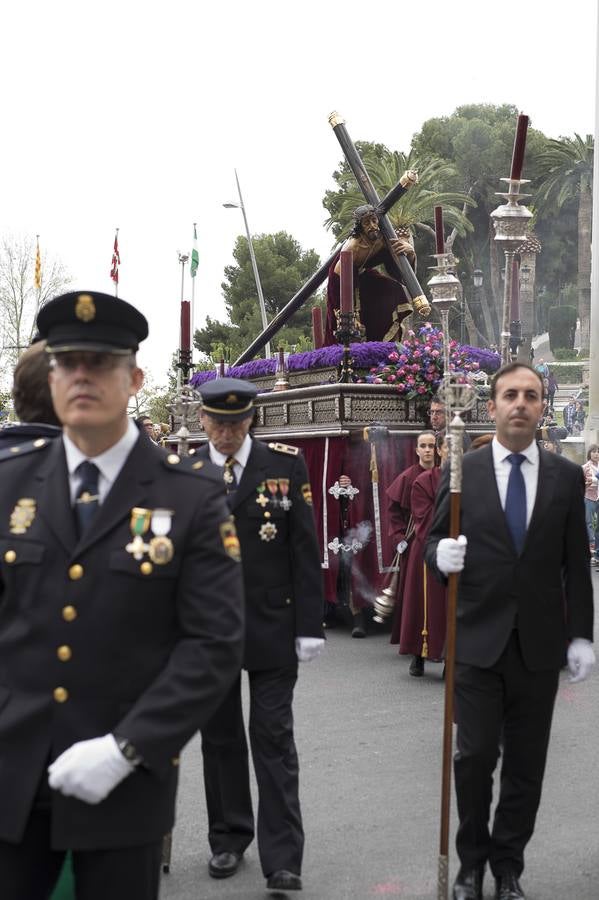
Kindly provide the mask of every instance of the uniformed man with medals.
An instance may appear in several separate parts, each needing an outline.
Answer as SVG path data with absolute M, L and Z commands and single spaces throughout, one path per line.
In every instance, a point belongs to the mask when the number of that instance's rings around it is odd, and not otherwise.
M 292 702 L 299 661 L 309 661 L 320 653 L 324 643 L 322 627 L 323 603 L 321 567 L 306 465 L 297 448 L 275 442 L 264 444 L 252 438 L 249 432 L 254 413 L 253 400 L 258 391 L 252 383 L 224 377 L 203 385 L 201 420 L 210 442 L 193 457 L 220 465 L 241 545 L 246 607 L 246 631 L 244 667 L 248 671 L 250 695 L 249 735 L 259 794 L 257 830 L 260 861 L 269 890 L 301 890 L 301 868 L 304 839 L 298 793 L 298 763 L 293 734 Z M 255 833 L 250 789 L 248 755 L 242 713 L 239 677 L 221 708 L 202 730 L 204 773 L 209 823 L 209 839 L 212 855 L 208 870 L 213 878 L 233 876 Z
M 158 897 L 162 837 L 173 825 L 178 759 L 182 747 L 215 712 L 240 670 L 244 624 L 239 546 L 226 502 L 221 473 L 209 465 L 199 467 L 152 444 L 127 417 L 128 399 L 140 389 L 144 377 L 134 358 L 139 342 L 147 336 L 147 321 L 133 306 L 112 296 L 94 292 L 70 292 L 51 301 L 38 314 L 38 328 L 50 354 L 50 389 L 64 435 L 53 440 L 42 437 L 20 444 L 1 462 L 0 517 L 0 889 L 3 900 L 46 900 L 56 882 L 67 850 L 72 852 L 77 900 L 153 900 Z

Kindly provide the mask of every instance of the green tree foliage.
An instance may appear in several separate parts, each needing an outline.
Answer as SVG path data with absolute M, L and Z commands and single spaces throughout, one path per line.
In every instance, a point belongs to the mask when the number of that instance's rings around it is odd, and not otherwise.
M 380 143 L 358 142 L 356 146 L 380 199 L 395 186 L 407 169 L 416 169 L 420 181 L 407 190 L 389 212 L 389 217 L 395 228 L 408 228 L 418 235 L 424 233 L 427 237 L 429 247 L 434 237 L 434 205 L 443 205 L 445 222 L 463 235 L 472 228 L 463 208 L 474 204 L 462 191 L 450 189 L 457 184 L 457 173 L 453 166 L 435 158 L 425 158 L 390 150 Z M 323 203 L 330 215 L 325 224 L 338 239 L 344 239 L 349 233 L 353 224 L 352 217 L 354 209 L 366 202 L 347 163 L 344 159 L 333 174 L 338 189 L 326 191 Z
M 215 359 L 222 355 L 230 361 L 237 357 L 263 329 L 257 292 L 246 237 L 238 236 L 233 253 L 235 264 L 225 268 L 225 280 L 221 285 L 230 322 L 223 322 L 208 318 L 205 327 L 195 331 L 194 342 L 198 350 Z M 281 310 L 320 265 L 319 255 L 313 250 L 303 250 L 298 242 L 287 232 L 282 231 L 274 234 L 256 235 L 252 240 L 269 322 Z M 314 301 L 308 301 L 279 332 L 275 339 L 276 346 L 294 346 L 302 339 L 307 340 L 311 333 L 311 311 Z
M 539 176 L 537 205 L 541 214 L 553 219 L 566 207 L 576 206 L 576 254 L 578 297 L 578 310 L 581 320 L 581 347 L 588 351 L 590 332 L 591 228 L 594 142 L 591 134 L 583 139 L 578 133 L 572 138 L 565 137 L 558 140 L 549 140 L 543 152 L 538 155 Z
M 570 350 L 574 348 L 577 314 L 576 307 L 570 306 L 558 306 L 549 309 L 549 336 L 550 348 L 552 351 L 557 348 L 566 348 Z
M 458 237 L 455 251 L 470 274 L 477 267 L 485 273 L 486 290 L 491 287 L 497 303 L 500 299 L 501 289 L 497 270 L 503 266 L 503 254 L 497 255 L 489 214 L 502 201 L 495 193 L 505 189 L 499 179 L 509 175 L 518 108 L 512 105 L 471 104 L 458 107 L 451 116 L 428 119 L 413 139 L 413 149 L 420 158 L 438 157 L 453 165 L 457 173 L 457 181 L 453 187 L 467 192 L 476 201 L 476 208 L 467 211 L 474 228 L 465 238 Z M 531 179 L 536 177 L 538 166 L 536 160 L 547 144 L 547 137 L 533 128 L 528 129 L 524 176 Z

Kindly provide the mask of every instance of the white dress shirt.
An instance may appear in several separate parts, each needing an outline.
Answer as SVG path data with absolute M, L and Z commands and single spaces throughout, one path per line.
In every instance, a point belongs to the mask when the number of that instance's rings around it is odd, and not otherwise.
M 539 451 L 538 446 L 534 440 L 529 446 L 520 452 L 526 457 L 521 466 L 521 470 L 524 481 L 526 493 L 526 508 L 527 516 L 526 520 L 527 528 L 530 523 L 537 493 L 539 466 Z M 496 481 L 502 508 L 505 510 L 508 482 L 512 466 L 507 457 L 514 452 L 506 448 L 494 436 L 492 444 L 493 461 Z
M 134 445 L 140 437 L 140 433 L 132 420 L 128 418 L 128 426 L 124 435 L 111 447 L 96 457 L 86 457 L 63 431 L 63 437 L 69 481 L 71 502 L 73 505 L 81 485 L 81 477 L 75 473 L 81 462 L 88 460 L 96 465 L 99 470 L 98 487 L 99 503 L 102 504 L 122 468 Z
M 233 469 L 237 483 L 239 484 L 251 450 L 252 440 L 249 434 L 247 434 L 240 448 L 234 455 L 235 461 L 233 465 Z M 212 443 L 209 443 L 209 453 L 211 462 L 218 466 L 223 467 L 228 457 L 217 450 Z

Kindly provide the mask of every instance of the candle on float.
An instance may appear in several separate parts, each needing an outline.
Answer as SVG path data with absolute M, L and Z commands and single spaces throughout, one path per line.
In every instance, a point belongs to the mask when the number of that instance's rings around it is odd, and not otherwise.
M 279 347 L 278 352 L 278 364 L 277 371 L 284 372 L 285 368 L 285 355 L 283 347 Z
M 340 254 L 340 303 L 341 313 L 349 313 L 353 312 L 354 301 L 353 298 L 353 254 L 351 250 L 342 250 Z
M 225 362 L 224 358 L 221 357 L 220 361 L 219 362 L 219 377 L 224 379 L 225 375 Z
M 519 300 L 519 263 L 516 259 L 512 259 L 512 276 L 510 306 L 511 321 L 515 322 L 520 320 Z
M 316 306 L 312 308 L 312 325 L 313 343 L 314 349 L 320 349 L 323 345 L 322 311 L 320 307 Z
M 523 164 L 526 142 L 527 130 L 529 121 L 529 117 L 521 112 L 518 117 L 517 126 L 514 143 L 512 157 L 510 177 L 513 180 L 520 180 Z
M 191 347 L 191 335 L 190 312 L 190 301 L 181 301 L 181 317 L 180 340 L 180 349 L 183 351 L 190 351 Z
M 444 232 L 442 206 L 435 206 L 434 209 L 435 227 L 436 249 L 436 254 L 443 254 L 445 251 Z

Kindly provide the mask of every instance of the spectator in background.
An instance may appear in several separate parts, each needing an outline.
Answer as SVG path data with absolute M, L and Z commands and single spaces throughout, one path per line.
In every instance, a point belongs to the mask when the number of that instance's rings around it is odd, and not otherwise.
M 548 440 L 543 442 L 544 449 L 552 453 L 561 454 L 561 449 L 558 441 Z
M 587 462 L 582 466 L 585 480 L 585 493 L 584 498 L 586 523 L 593 566 L 599 565 L 599 486 L 598 482 L 599 474 L 599 445 L 592 443 L 587 453 Z
M 550 408 L 554 406 L 554 400 L 556 391 L 559 389 L 559 386 L 554 375 L 550 369 L 547 381 L 548 379 L 548 385 L 546 389 L 546 392 Z
M 575 407 L 573 427 L 572 433 L 575 435 L 579 435 L 583 432 L 585 423 L 586 415 L 582 401 L 576 400 L 575 403 Z
M 567 405 L 563 408 L 563 417 L 564 425 L 567 430 L 569 435 L 572 435 L 574 426 L 576 410 L 576 400 L 574 395 L 570 395 Z
M 541 357 L 534 367 L 540 374 L 542 378 L 547 378 L 549 375 L 549 368 L 547 364 L 542 357 Z
M 153 442 L 157 442 L 155 430 L 153 422 L 149 416 L 140 416 L 135 419 L 136 424 L 142 429 Z
M 34 440 L 44 438 L 52 439 L 60 435 L 61 429 L 53 407 L 48 381 L 49 361 L 45 341 L 38 341 L 23 352 L 15 366 L 12 392 L 14 407 L 19 422 L 6 425 L 0 432 L 0 454 L 5 450 L 10 454 L 12 447 Z

